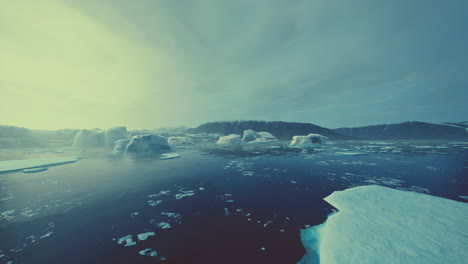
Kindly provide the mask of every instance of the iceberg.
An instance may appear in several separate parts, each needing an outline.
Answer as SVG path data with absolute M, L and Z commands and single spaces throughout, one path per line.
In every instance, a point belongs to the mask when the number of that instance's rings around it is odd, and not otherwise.
M 168 140 L 169 145 L 174 146 L 187 146 L 195 144 L 189 139 L 190 138 L 178 136 L 176 137 L 169 137 Z
M 265 143 L 278 142 L 278 139 L 270 133 L 268 132 L 256 132 L 250 129 L 244 131 L 242 141 L 251 144 Z
M 39 159 L 17 160 L 12 160 L 0 161 L 0 172 L 8 172 L 28 169 L 58 165 L 64 164 L 71 163 L 78 161 L 78 158 L 66 157 L 61 157 L 59 158 L 49 158 Z
M 81 129 L 76 135 L 73 142 L 72 147 L 104 147 L 105 143 L 105 137 L 104 132 L 88 130 L 86 129 Z
M 237 147 L 241 145 L 241 138 L 239 135 L 235 134 L 230 134 L 232 135 L 224 136 L 220 137 L 217 142 L 216 144 L 226 146 Z
M 290 141 L 290 146 L 292 147 L 307 148 L 320 146 L 320 145 L 325 143 L 328 139 L 328 138 L 319 134 L 310 134 L 306 136 L 293 136 L 293 138 L 291 142 Z
M 114 153 L 121 153 L 125 152 L 125 150 L 127 146 L 130 141 L 130 139 L 120 139 L 120 140 L 115 141 L 113 149 Z
M 468 252 L 466 248 L 468 229 L 468 204 L 456 201 L 424 194 L 398 190 L 374 185 L 351 188 L 343 191 L 336 191 L 324 199 L 340 211 L 329 216 L 325 223 L 301 231 L 301 238 L 307 253 L 299 264 L 314 263 L 328 264 L 343 263 L 353 263 L 364 264 L 369 263 L 391 264 L 395 263 L 450 264 L 466 263 Z
M 155 135 L 141 135 L 137 136 L 133 136 L 130 141 L 126 147 L 126 152 L 137 153 L 147 153 L 156 152 L 164 150 L 170 150 L 171 148 L 168 143 L 167 138 Z
M 122 126 L 123 127 L 117 127 L 111 128 L 105 131 L 104 135 L 105 137 L 105 147 L 108 148 L 114 148 L 114 143 L 119 140 L 126 139 L 128 138 L 127 130 L 126 127 Z

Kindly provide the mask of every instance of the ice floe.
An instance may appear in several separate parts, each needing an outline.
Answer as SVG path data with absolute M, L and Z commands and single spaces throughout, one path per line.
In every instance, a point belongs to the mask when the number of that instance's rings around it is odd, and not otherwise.
M 154 250 L 150 248 L 149 248 L 139 251 L 139 254 L 145 256 L 155 257 L 157 256 L 157 252 Z
M 379 186 L 372 185 L 353 188 L 342 191 L 336 191 L 324 199 L 340 211 L 330 216 L 324 224 L 301 231 L 301 238 L 307 253 L 299 263 L 311 263 L 319 257 L 321 264 L 340 263 L 390 263 L 438 263 L 463 264 L 468 258 L 468 252 L 466 248 L 466 235 L 468 231 L 468 204 L 429 195 L 397 190 Z
M 293 136 L 293 138 L 289 146 L 291 147 L 308 148 L 312 148 L 320 146 L 320 145 L 325 143 L 328 139 L 328 138 L 319 134 L 308 134 L 310 135 L 298 136 Z
M 162 154 L 160 158 L 160 160 L 174 159 L 180 157 L 181 155 L 177 153 L 164 153 L 166 154 Z
M 132 237 L 133 237 L 132 235 L 129 235 L 119 238 L 117 243 L 120 244 L 124 244 L 125 247 L 133 246 L 137 244 L 136 243 L 133 239 Z
M 137 235 L 139 241 L 143 241 L 148 239 L 148 237 L 153 236 L 155 236 L 155 232 L 147 232 L 143 233 Z
M 183 198 L 195 195 L 195 191 L 191 190 L 185 190 L 181 189 L 180 191 L 179 189 L 179 193 L 175 194 L 175 198 L 178 200 L 183 199 Z
M 235 134 L 230 134 L 232 135 L 224 136 L 219 138 L 216 144 L 224 146 L 235 147 L 239 147 L 241 144 L 241 138 L 240 136 Z
M 51 166 L 64 164 L 71 163 L 78 161 L 78 158 L 72 157 L 58 157 L 54 158 L 33 159 L 21 160 L 12 160 L 0 161 L 0 172 L 6 172 L 15 171 L 34 168 L 41 167 Z

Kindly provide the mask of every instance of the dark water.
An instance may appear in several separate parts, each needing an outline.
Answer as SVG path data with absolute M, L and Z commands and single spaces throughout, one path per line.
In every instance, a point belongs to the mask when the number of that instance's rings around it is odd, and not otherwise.
M 43 172 L 30 174 L 20 172 L 0 174 L 0 256 L 0 263 L 117 263 L 297 263 L 305 253 L 298 230 L 322 223 L 334 208 L 321 199 L 335 191 L 362 185 L 377 184 L 400 189 L 426 193 L 461 201 L 467 201 L 460 197 L 468 195 L 468 144 L 441 142 L 347 142 L 334 144 L 319 151 L 281 148 L 243 151 L 212 149 L 192 149 L 178 150 L 180 158 L 169 160 L 159 160 L 155 157 L 116 157 L 97 150 L 80 151 L 63 149 L 60 153 L 40 153 L 2 152 L 0 158 L 31 158 L 49 156 L 73 156 L 78 154 L 84 157 L 76 163 L 52 167 Z M 130 235 L 137 245 L 126 247 L 118 242 L 119 238 Z M 139 255 L 139 251 L 149 248 L 158 252 L 156 257 Z M 149 236 L 147 240 L 139 241 L 136 235 L 154 231 L 156 236 Z M 367 155 L 349 156 L 338 152 L 359 152 Z

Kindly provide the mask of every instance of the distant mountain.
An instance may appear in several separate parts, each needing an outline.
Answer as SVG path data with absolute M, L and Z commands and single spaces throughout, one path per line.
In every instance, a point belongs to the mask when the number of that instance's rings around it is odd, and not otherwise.
M 332 129 L 336 132 L 345 135 L 366 139 L 392 140 L 425 139 L 446 140 L 444 139 L 455 140 L 468 140 L 468 131 L 463 127 L 445 124 L 435 124 L 420 122 L 406 122 L 402 123 L 378 125 L 361 127 Z
M 263 131 L 269 132 L 279 139 L 282 140 L 291 140 L 294 135 L 306 135 L 313 133 L 324 135 L 331 139 L 351 139 L 351 137 L 336 133 L 329 129 L 308 123 L 285 122 L 279 121 L 221 121 L 219 122 L 213 122 L 205 123 L 195 128 L 188 129 L 186 133 L 218 133 L 227 135 L 228 134 L 235 134 L 242 135 L 244 130 L 251 129 L 258 132 Z

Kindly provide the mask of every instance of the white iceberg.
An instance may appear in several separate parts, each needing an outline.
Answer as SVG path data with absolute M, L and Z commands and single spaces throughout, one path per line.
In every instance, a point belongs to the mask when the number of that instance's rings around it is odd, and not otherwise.
M 290 146 L 293 147 L 305 148 L 316 147 L 321 145 L 325 143 L 328 139 L 328 138 L 319 134 L 310 134 L 306 136 L 293 136 L 293 138 L 291 142 L 290 141 Z
M 150 248 L 148 248 L 144 250 L 140 250 L 139 253 L 141 255 L 146 256 L 155 257 L 157 256 L 157 252 L 154 250 Z
M 174 146 L 187 146 L 195 144 L 189 139 L 190 138 L 178 136 L 176 137 L 169 137 L 168 140 L 169 145 Z
M 278 139 L 270 133 L 268 132 L 256 132 L 252 130 L 249 129 L 244 131 L 242 141 L 246 142 L 249 144 L 267 143 L 278 142 Z
M 85 129 L 81 129 L 76 135 L 73 142 L 73 147 L 104 147 L 105 143 L 105 137 L 103 132 L 98 131 L 94 131 Z
M 148 239 L 148 237 L 153 236 L 155 236 L 155 232 L 145 232 L 147 233 L 142 233 L 137 235 L 139 241 L 143 241 Z
M 219 138 L 216 144 L 226 146 L 237 147 L 241 145 L 241 138 L 239 135 L 235 134 L 230 134 L 232 135 L 224 136 Z
M 0 172 L 6 172 L 15 171 L 34 168 L 51 166 L 64 164 L 71 163 L 78 161 L 78 158 L 66 157 L 61 157 L 57 158 L 49 158 L 39 159 L 17 160 L 12 160 L 0 161 Z
M 126 147 L 126 152 L 137 153 L 145 153 L 156 152 L 164 150 L 170 150 L 171 148 L 167 142 L 167 138 L 155 135 L 142 135 L 138 136 L 133 136 L 132 138 Z
M 121 153 L 125 152 L 125 150 L 127 146 L 130 141 L 130 139 L 121 139 L 114 142 L 114 146 L 113 149 L 114 153 Z
M 123 139 L 127 139 L 128 137 L 127 131 L 126 127 L 122 126 L 123 127 L 117 127 L 111 128 L 105 131 L 104 136 L 105 134 L 105 146 L 108 148 L 114 148 L 114 143 L 119 140 Z
M 468 252 L 466 248 L 468 229 L 468 204 L 433 196 L 372 185 L 353 188 L 342 191 L 336 191 L 324 199 L 340 211 L 330 216 L 324 224 L 306 229 L 301 231 L 301 238 L 307 253 L 299 263 L 317 263 L 318 257 L 321 264 L 350 263 L 365 264 L 369 263 L 392 264 L 397 263 L 446 264 L 464 264 L 468 258 Z

